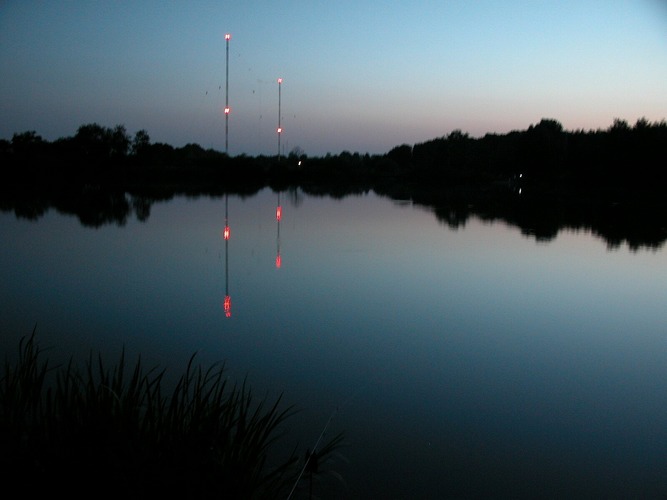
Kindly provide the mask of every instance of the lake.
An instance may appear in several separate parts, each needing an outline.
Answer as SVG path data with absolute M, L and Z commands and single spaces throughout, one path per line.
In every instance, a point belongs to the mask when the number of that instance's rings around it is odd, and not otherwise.
M 203 365 L 224 361 L 230 378 L 242 381 L 245 376 L 256 395 L 278 396 L 302 410 L 288 420 L 289 433 L 280 442 L 311 449 L 323 431 L 328 437 L 344 431 L 346 441 L 325 467 L 335 472 L 314 485 L 318 498 L 491 498 L 655 497 L 667 495 L 667 251 L 662 244 L 647 246 L 611 245 L 593 231 L 564 227 L 545 239 L 502 220 L 471 215 L 449 223 L 431 207 L 368 192 L 338 197 L 309 195 L 298 189 L 277 192 L 267 187 L 252 195 L 181 197 L 153 203 L 147 218 L 89 228 L 71 215 L 51 210 L 32 221 L 0 212 L 1 345 L 3 356 L 15 354 L 19 340 L 36 328 L 39 344 L 57 362 L 72 355 L 85 362 L 90 352 L 102 352 L 112 363 L 124 348 L 126 356 L 180 375 L 193 352 Z

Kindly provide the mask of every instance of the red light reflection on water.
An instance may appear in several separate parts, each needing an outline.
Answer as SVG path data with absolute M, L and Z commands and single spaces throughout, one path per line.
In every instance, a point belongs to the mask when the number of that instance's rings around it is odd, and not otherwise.
M 227 294 L 224 299 L 223 306 L 224 311 L 226 317 L 231 317 L 231 297 Z

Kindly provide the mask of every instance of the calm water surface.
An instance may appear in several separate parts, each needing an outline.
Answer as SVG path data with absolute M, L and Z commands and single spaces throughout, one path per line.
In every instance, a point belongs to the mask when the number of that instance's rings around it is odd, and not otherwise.
M 311 448 L 327 424 L 328 437 L 345 430 L 345 445 L 328 465 L 342 477 L 314 485 L 319 498 L 655 497 L 667 495 L 667 253 L 665 249 L 632 251 L 623 246 L 613 250 L 590 233 L 562 231 L 550 242 L 540 242 L 507 225 L 472 219 L 455 230 L 439 222 L 430 210 L 370 195 L 336 199 L 265 190 L 251 197 L 177 199 L 154 205 L 146 223 L 130 219 L 124 227 L 84 228 L 75 218 L 51 212 L 34 223 L 0 213 L 0 328 L 2 353 L 15 353 L 19 338 L 37 328 L 39 342 L 56 360 L 101 351 L 113 361 L 123 347 L 132 358 L 141 353 L 144 364 L 164 366 L 177 377 L 194 351 L 203 365 L 224 360 L 231 378 L 247 377 L 257 395 L 283 395 L 300 409 L 284 442 Z M 222 238 L 226 219 L 232 235 L 228 241 Z M 223 304 L 230 297 L 229 318 Z

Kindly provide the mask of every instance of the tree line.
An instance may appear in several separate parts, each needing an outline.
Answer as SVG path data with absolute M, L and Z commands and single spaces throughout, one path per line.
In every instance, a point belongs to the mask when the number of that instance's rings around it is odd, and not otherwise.
M 565 131 L 558 121 L 544 118 L 536 125 L 532 125 L 526 130 L 500 134 L 487 134 L 480 138 L 473 138 L 457 129 L 447 136 L 411 146 L 403 145 L 392 149 L 387 155 L 398 164 L 419 177 L 438 177 L 451 180 L 467 180 L 521 175 L 526 182 L 570 183 L 587 186 L 602 185 L 652 185 L 667 182 L 667 121 L 653 123 L 641 118 L 632 127 L 624 120 L 616 119 L 608 129 L 592 131 Z
M 48 142 L 34 131 L 15 133 L 11 140 L 0 140 L 0 155 L 5 183 L 49 184 L 144 185 L 158 183 L 223 183 L 284 183 L 288 185 L 303 183 L 385 183 L 393 179 L 451 184 L 474 184 L 500 181 L 551 184 L 555 185 L 665 187 L 667 183 L 667 121 L 651 122 L 642 117 L 632 127 L 626 120 L 616 119 L 608 129 L 566 131 L 556 119 L 544 119 L 524 130 L 502 134 L 490 133 L 476 139 L 458 129 L 447 135 L 414 145 L 402 144 L 384 154 L 374 155 L 346 152 L 310 158 L 298 147 L 284 157 L 239 155 L 234 156 L 192 143 L 177 147 L 151 140 L 147 131 L 141 129 L 131 136 L 123 125 L 107 127 L 94 123 L 80 126 L 75 135 Z

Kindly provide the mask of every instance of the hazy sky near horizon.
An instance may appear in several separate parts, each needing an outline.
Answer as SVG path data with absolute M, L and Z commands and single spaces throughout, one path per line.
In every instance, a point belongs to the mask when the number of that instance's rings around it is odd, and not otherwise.
M 229 33 L 229 154 L 277 154 L 278 77 L 282 77 L 281 96 L 282 153 L 298 147 L 311 156 L 342 152 L 384 153 L 397 145 L 423 142 L 459 129 L 474 137 L 523 129 L 545 117 L 559 120 L 567 130 L 608 128 L 616 117 L 633 123 L 642 116 L 653 122 L 667 118 L 667 0 L 572 0 L 386 1 L 341 0 L 225 1 L 1 1 L 0 5 L 0 138 L 10 139 L 14 133 L 33 130 L 47 140 L 73 136 L 80 125 L 91 123 L 112 127 L 122 123 L 131 135 L 144 128 L 153 142 L 164 142 L 177 147 L 190 143 L 225 151 L 226 50 L 225 33 Z

